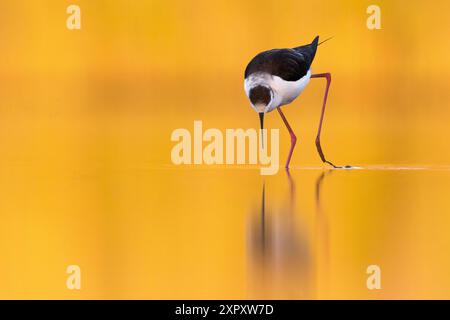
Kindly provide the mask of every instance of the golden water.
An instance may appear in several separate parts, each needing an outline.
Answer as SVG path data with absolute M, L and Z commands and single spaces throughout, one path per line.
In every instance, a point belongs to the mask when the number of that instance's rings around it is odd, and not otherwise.
M 382 30 L 367 30 L 367 3 L 359 1 L 272 1 L 258 0 L 172 1 L 78 0 L 82 13 L 82 30 L 69 31 L 65 26 L 67 2 L 17 0 L 0 3 L 0 298 L 446 298 L 450 298 L 450 139 L 450 59 L 448 1 L 377 1 L 382 10 Z M 202 120 L 205 128 L 254 128 L 260 125 L 243 92 L 243 73 L 246 64 L 256 53 L 269 48 L 295 46 L 309 42 L 316 34 L 333 39 L 319 47 L 312 71 L 333 73 L 322 139 L 325 155 L 338 164 L 359 166 L 359 170 L 332 170 L 321 166 L 314 144 L 325 82 L 313 79 L 303 94 L 284 111 L 299 139 L 292 161 L 290 177 L 281 169 L 276 176 L 261 177 L 257 168 L 245 166 L 174 166 L 170 160 L 172 130 L 192 127 L 194 120 Z M 283 164 L 289 148 L 289 137 L 276 112 L 265 116 L 266 127 L 280 129 L 280 160 Z M 81 266 L 81 291 L 66 289 L 66 267 L 73 264 Z M 382 290 L 367 290 L 367 266 L 380 265 Z M 276 21 L 268 29 L 266 21 Z
M 58 176 L 28 175 L 25 164 L 17 164 L 2 183 L 9 187 L 3 188 L 1 236 L 1 297 L 6 298 L 315 298 L 450 298 L 450 258 L 449 211 L 450 171 L 444 168 L 416 170 L 324 170 L 315 168 L 290 170 L 290 175 L 283 171 L 272 177 L 261 177 L 257 170 L 239 169 L 157 169 L 146 167 L 111 170 L 103 177 L 97 173 L 76 168 Z M 80 265 L 82 272 L 82 291 L 70 291 L 65 286 L 65 267 L 71 264 Z M 379 265 L 382 272 L 382 290 L 369 291 L 366 286 L 366 268 L 373 264 Z

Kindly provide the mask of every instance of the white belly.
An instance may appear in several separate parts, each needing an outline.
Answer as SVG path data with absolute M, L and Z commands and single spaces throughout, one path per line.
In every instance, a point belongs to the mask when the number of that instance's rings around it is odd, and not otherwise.
M 311 77 L 311 70 L 308 70 L 307 74 L 299 80 L 295 81 L 287 81 L 277 76 L 273 76 L 270 85 L 274 92 L 277 97 L 278 95 L 278 105 L 273 107 L 276 107 L 291 103 L 294 99 L 298 97 L 299 95 L 305 88 L 309 82 Z
M 277 76 L 273 76 L 266 73 L 262 73 L 252 74 L 249 78 L 245 79 L 244 88 L 248 98 L 250 89 L 256 86 L 261 85 L 267 86 L 271 88 L 273 92 L 273 98 L 267 108 L 267 112 L 269 112 L 280 106 L 288 104 L 292 102 L 305 88 L 309 82 L 311 77 L 311 70 L 308 70 L 307 74 L 299 80 L 295 81 L 287 81 Z

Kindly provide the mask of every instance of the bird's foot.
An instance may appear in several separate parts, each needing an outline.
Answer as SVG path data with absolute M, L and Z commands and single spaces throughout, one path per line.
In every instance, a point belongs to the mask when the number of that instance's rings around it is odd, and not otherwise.
M 330 165 L 335 169 L 350 169 L 354 167 L 349 165 L 341 166 L 337 166 L 335 165 L 331 162 L 326 160 L 326 161 L 323 162 L 326 163 Z

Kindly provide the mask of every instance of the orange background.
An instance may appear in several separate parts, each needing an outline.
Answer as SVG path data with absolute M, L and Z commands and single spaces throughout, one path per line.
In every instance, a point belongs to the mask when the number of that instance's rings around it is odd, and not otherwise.
M 47 1 L 19 0 L 0 3 L 0 213 L 0 298 L 248 298 L 249 294 L 244 232 L 249 205 L 260 204 L 261 178 L 256 171 L 231 168 L 216 171 L 210 167 L 174 169 L 170 159 L 170 133 L 177 128 L 192 128 L 194 120 L 202 120 L 204 128 L 257 128 L 258 120 L 243 92 L 243 74 L 246 64 L 257 52 L 276 47 L 292 47 L 310 42 L 317 35 L 335 38 L 320 46 L 313 65 L 313 72 L 331 72 L 333 78 L 322 138 L 325 154 L 336 163 L 357 165 L 380 164 L 408 166 L 449 164 L 450 43 L 447 39 L 450 30 L 449 1 L 302 1 L 298 0 L 256 1 L 213 0 L 203 1 L 137 1 L 111 0 Z M 442 252 L 450 248 L 450 237 L 435 230 L 448 222 L 448 172 L 412 173 L 404 177 L 399 173 L 373 173 L 335 174 L 334 192 L 330 192 L 325 204 L 341 214 L 329 222 L 334 228 L 331 291 L 318 291 L 311 297 L 396 297 L 408 295 L 420 297 L 450 297 L 450 258 Z M 303 94 L 285 111 L 299 139 L 292 163 L 293 167 L 322 166 L 313 146 L 325 82 L 313 79 Z M 391 289 L 375 296 L 364 287 L 365 266 L 371 263 L 372 253 L 390 267 Z M 72 263 L 81 265 L 83 272 L 83 290 L 74 293 L 65 288 L 65 267 Z M 318 172 L 298 172 L 292 176 L 307 185 L 305 211 L 314 211 L 314 187 Z M 289 138 L 276 112 L 266 116 L 267 128 L 281 128 L 281 162 L 287 154 Z M 366 28 L 366 7 L 374 3 L 381 7 L 382 30 L 371 30 Z M 81 7 L 81 30 L 66 29 L 66 7 L 74 2 Z M 418 241 L 411 250 L 398 250 L 405 255 L 386 253 L 393 241 L 402 249 Z M 389 220 L 393 213 L 412 214 L 411 222 Z M 384 234 L 374 231 L 373 220 L 395 240 L 380 241 Z M 267 180 L 286 187 L 284 172 Z M 362 188 L 382 202 L 354 193 Z M 424 260 L 436 267 L 431 275 L 425 269 Z M 417 291 L 409 287 L 411 278 L 417 279 Z M 243 184 L 247 189 L 237 192 Z

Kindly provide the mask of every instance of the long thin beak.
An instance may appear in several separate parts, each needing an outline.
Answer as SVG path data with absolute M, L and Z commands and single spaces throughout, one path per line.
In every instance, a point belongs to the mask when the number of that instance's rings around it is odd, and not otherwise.
M 264 139 L 263 134 L 264 130 L 263 132 L 264 126 L 264 114 L 265 114 L 264 112 L 260 112 L 259 114 L 260 122 L 261 133 L 262 145 L 263 149 L 264 147 Z

